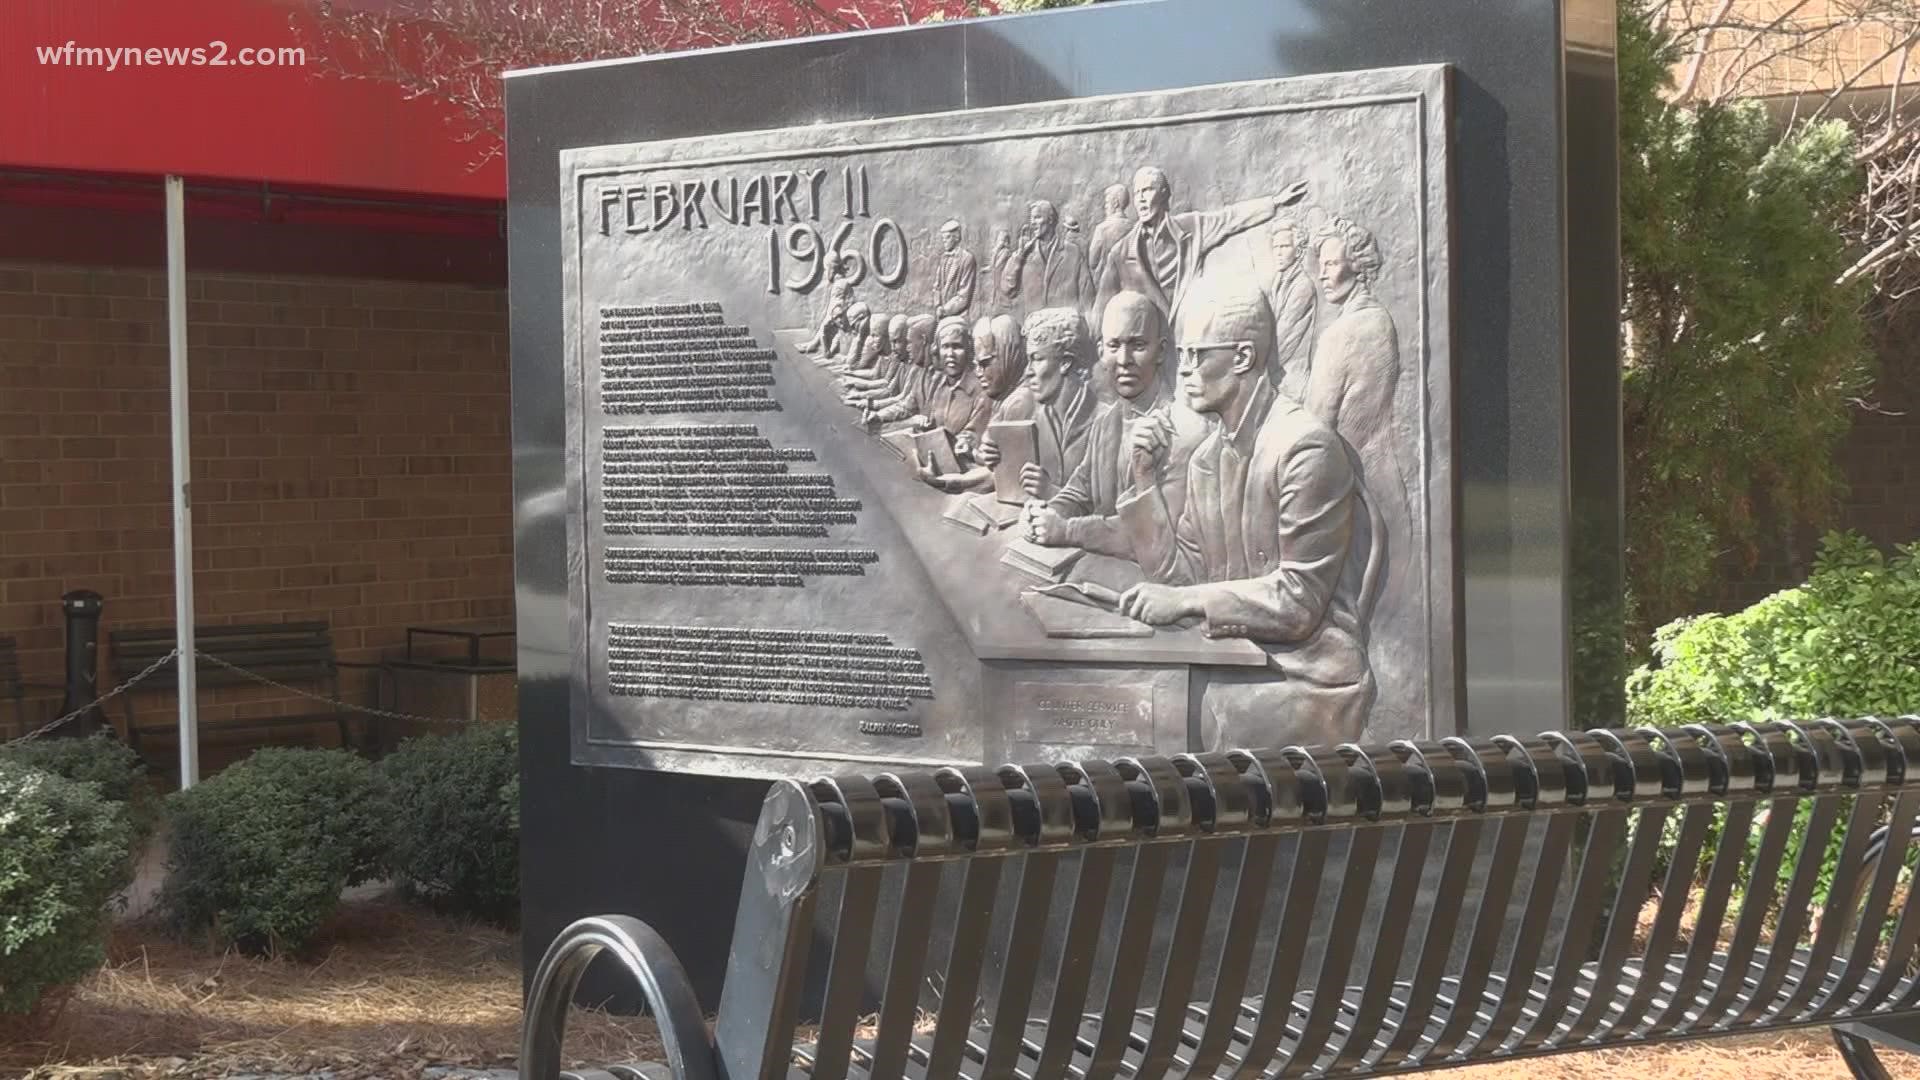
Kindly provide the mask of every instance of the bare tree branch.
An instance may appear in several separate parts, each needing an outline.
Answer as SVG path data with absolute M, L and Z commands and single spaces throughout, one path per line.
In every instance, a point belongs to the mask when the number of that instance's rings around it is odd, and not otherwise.
M 973 14 L 969 0 L 856 0 L 832 11 L 817 0 L 755 0 L 726 6 L 707 0 L 396 0 L 373 7 L 319 0 L 301 0 L 289 20 L 325 77 L 392 85 L 404 100 L 431 100 L 449 112 L 454 137 L 475 147 L 475 169 L 501 153 L 504 127 L 501 74 L 507 70 L 768 40 Z
M 1841 280 L 1871 279 L 1883 303 L 1920 293 L 1920 90 L 1909 84 L 1909 66 L 1920 43 L 1920 0 L 1641 0 L 1660 12 L 1661 26 L 1682 50 L 1670 98 L 1680 107 L 1759 98 L 1777 100 L 1784 133 L 1839 118 L 1859 134 L 1855 157 L 1864 179 L 1848 236 L 1858 255 Z

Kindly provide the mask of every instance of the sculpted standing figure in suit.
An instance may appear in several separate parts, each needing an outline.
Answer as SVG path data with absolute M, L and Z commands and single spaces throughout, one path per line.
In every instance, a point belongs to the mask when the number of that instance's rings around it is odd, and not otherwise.
M 1136 171 L 1132 185 L 1138 221 L 1101 260 L 1102 269 L 1097 305 L 1100 309 L 1120 290 L 1134 291 L 1150 297 L 1171 321 L 1178 308 L 1185 285 L 1198 273 L 1208 253 L 1233 236 L 1270 221 L 1280 209 L 1298 202 L 1307 193 L 1304 183 L 1295 183 L 1279 194 L 1247 200 L 1216 211 L 1172 213 L 1172 187 L 1165 171 L 1157 166 L 1145 166 Z
M 1218 423 L 1190 460 L 1185 505 L 1176 518 L 1156 468 L 1170 449 L 1158 427 L 1134 425 L 1135 489 L 1117 507 L 1148 580 L 1120 597 L 1121 613 L 1156 626 L 1199 620 L 1208 636 L 1249 638 L 1268 654 L 1266 669 L 1211 670 L 1202 698 L 1209 748 L 1290 742 L 1337 743 L 1360 738 L 1376 691 L 1365 647 L 1375 523 L 1365 506 L 1352 453 L 1333 431 L 1275 390 L 1268 373 L 1276 323 L 1264 290 L 1251 283 L 1203 279 L 1194 286 L 1178 330 L 1179 387 L 1192 407 Z
M 1151 300 L 1139 293 L 1121 292 L 1106 306 L 1099 344 L 1114 380 L 1118 400 L 1101 408 L 1092 423 L 1087 454 L 1063 488 L 1047 502 L 1029 502 L 1023 517 L 1028 539 L 1045 546 L 1071 546 L 1130 560 L 1135 558 L 1131 537 L 1117 516 L 1118 500 L 1133 491 L 1134 473 L 1130 431 L 1135 423 L 1150 423 L 1164 430 L 1170 451 L 1155 462 L 1155 477 L 1175 521 L 1184 507 L 1188 460 L 1208 433 L 1207 422 L 1175 398 L 1164 362 L 1170 348 L 1166 323 Z
M 962 228 L 958 220 L 949 220 L 940 227 L 941 254 L 936 267 L 935 280 L 936 314 L 941 318 L 963 316 L 973 304 L 977 273 L 977 261 L 972 253 L 961 247 Z
M 1019 302 L 1022 314 L 1030 314 L 1046 308 L 1070 308 L 1083 313 L 1090 310 L 1094 294 L 1093 283 L 1084 252 L 1078 246 L 1067 241 L 1058 230 L 1058 211 L 1049 200 L 1035 200 L 1029 207 L 1026 240 L 1009 255 L 1002 270 L 1001 285 L 1004 295 Z
M 1276 342 L 1271 375 L 1282 394 L 1298 402 L 1304 400 L 1311 366 L 1314 343 L 1313 336 L 1318 294 L 1307 237 L 1300 222 L 1292 215 L 1280 215 L 1269 225 L 1268 232 L 1276 267 L 1271 293 L 1276 316 Z
M 1089 246 L 1089 268 L 1096 282 L 1101 281 L 1105 259 L 1115 244 L 1121 240 L 1132 227 L 1132 222 L 1126 211 L 1130 193 L 1125 185 L 1115 184 L 1108 187 L 1103 194 L 1104 218 L 1093 228 Z

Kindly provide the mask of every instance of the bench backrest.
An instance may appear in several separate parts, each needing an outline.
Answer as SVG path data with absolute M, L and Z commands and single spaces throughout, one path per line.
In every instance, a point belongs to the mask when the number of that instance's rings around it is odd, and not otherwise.
M 727 1080 L 784 1077 L 796 1059 L 813 1077 L 949 1075 L 1076 1077 L 1211 1075 L 1223 1064 L 1242 1076 L 1353 1075 L 1650 1038 L 1693 1037 L 1920 1009 L 1920 981 L 1906 978 L 1920 939 L 1920 889 L 1911 889 L 1912 831 L 1920 804 L 1920 717 L 1905 720 L 1743 725 L 1230 753 L 1027 767 L 961 769 L 774 785 L 757 826 L 714 1037 Z M 793 1050 L 803 1000 L 819 1005 L 817 1043 Z
M 329 627 L 324 620 L 286 623 L 196 627 L 195 634 L 197 650 L 265 678 L 292 684 L 326 683 L 337 677 L 336 659 Z M 116 683 L 129 679 L 175 648 L 178 639 L 172 627 L 115 630 L 109 634 L 112 672 Z M 198 664 L 195 675 L 201 687 L 253 682 L 244 675 L 214 662 Z M 174 689 L 177 685 L 177 664 L 169 662 L 140 685 L 142 689 Z

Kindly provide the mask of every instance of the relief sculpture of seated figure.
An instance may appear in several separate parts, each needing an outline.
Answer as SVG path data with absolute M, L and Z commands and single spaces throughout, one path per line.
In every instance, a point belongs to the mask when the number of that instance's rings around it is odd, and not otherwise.
M 1264 290 L 1222 274 L 1203 275 L 1190 286 L 1178 331 L 1179 388 L 1196 411 L 1212 416 L 1218 424 L 1189 461 L 1185 505 L 1175 517 L 1156 466 L 1172 449 L 1155 424 L 1134 425 L 1135 488 L 1117 507 L 1148 579 L 1120 596 L 1120 613 L 1156 627 L 1199 620 L 1206 635 L 1251 639 L 1267 653 L 1267 667 L 1212 673 L 1201 698 L 1209 748 L 1288 742 L 1340 743 L 1360 737 L 1376 691 L 1366 649 L 1375 520 L 1363 500 L 1354 453 L 1331 428 L 1276 391 L 1268 375 L 1276 323 Z
M 955 453 L 963 469 L 958 473 L 941 473 L 923 463 L 917 471 L 922 481 L 935 488 L 954 493 L 991 490 L 994 486 L 991 468 L 978 460 L 978 450 L 988 425 L 1001 416 L 1010 397 L 1024 385 L 1027 361 L 1018 326 L 1010 316 L 1002 314 L 978 319 L 972 327 L 972 353 L 976 369 L 982 408 L 975 412 L 974 426 L 955 434 Z
M 974 367 L 970 329 L 963 318 L 949 317 L 939 321 L 936 331 L 936 353 L 938 361 L 934 376 L 926 380 L 918 390 L 895 404 L 875 413 L 875 418 L 883 422 L 906 421 L 913 430 L 944 429 L 951 435 L 983 428 L 990 411 L 990 401 L 980 390 Z
M 1028 316 L 1021 329 L 1028 362 L 1026 384 L 1008 398 L 996 420 L 1035 420 L 1035 460 L 1024 463 L 1020 480 L 1028 498 L 1050 499 L 1076 470 L 1087 453 L 1088 437 L 1097 403 L 1088 376 L 1090 358 L 1083 321 L 1078 311 L 1071 308 L 1044 308 Z M 1002 457 L 990 434 L 979 441 L 978 460 L 992 470 Z
M 879 422 L 879 415 L 898 406 L 915 401 L 926 391 L 929 380 L 933 378 L 931 348 L 936 319 L 932 315 L 920 314 L 908 318 L 905 330 L 905 362 L 898 365 L 895 377 L 883 393 L 867 399 L 861 421 L 870 427 Z
M 873 320 L 875 330 L 870 336 L 877 361 L 869 367 L 850 372 L 840 379 L 840 385 L 845 391 L 844 404 L 861 409 L 871 400 L 893 396 L 898 393 L 896 384 L 907 361 L 907 332 L 909 317 L 903 313 L 884 320 L 876 315 Z
M 1075 547 L 1133 561 L 1133 542 L 1117 515 L 1118 500 L 1132 491 L 1134 476 L 1130 431 L 1135 423 L 1147 422 L 1163 428 L 1170 451 L 1155 461 L 1156 477 L 1174 521 L 1183 507 L 1188 459 L 1209 431 L 1204 419 L 1176 399 L 1164 360 L 1169 345 L 1166 321 L 1157 305 L 1145 295 L 1125 290 L 1112 298 L 1105 310 L 1099 343 L 1105 367 L 1111 371 L 1116 399 L 1099 410 L 1091 426 L 1087 453 L 1067 482 L 1048 502 L 1030 501 L 1022 514 L 1026 538 L 1044 546 Z

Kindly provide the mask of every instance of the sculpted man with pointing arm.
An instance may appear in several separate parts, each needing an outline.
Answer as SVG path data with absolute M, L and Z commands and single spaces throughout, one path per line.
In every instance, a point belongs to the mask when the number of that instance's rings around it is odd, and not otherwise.
M 1186 284 L 1199 272 L 1207 254 L 1233 236 L 1270 221 L 1279 210 L 1297 203 L 1306 195 L 1305 183 L 1296 183 L 1277 194 L 1243 201 L 1215 211 L 1172 213 L 1172 184 L 1163 168 L 1149 165 L 1136 170 L 1132 185 L 1138 221 L 1100 260 L 1101 274 L 1095 310 L 1101 310 L 1114 295 L 1123 290 L 1139 292 L 1151 298 L 1170 319 L 1177 310 Z

